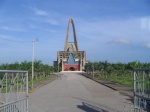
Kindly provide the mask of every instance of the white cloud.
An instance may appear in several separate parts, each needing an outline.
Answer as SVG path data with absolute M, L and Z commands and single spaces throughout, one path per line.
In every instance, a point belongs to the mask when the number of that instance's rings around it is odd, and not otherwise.
M 131 42 L 129 40 L 125 39 L 114 39 L 116 40 L 112 40 L 111 43 L 122 44 L 130 44 Z
M 60 20 L 58 18 L 52 17 L 46 17 L 40 18 L 42 17 L 39 18 L 35 17 L 31 17 L 30 20 L 31 20 L 38 24 L 39 23 L 46 23 L 52 25 L 60 25 Z M 34 28 L 38 28 L 37 25 L 36 25 L 32 23 L 30 26 L 30 27 L 36 29 Z
M 56 19 L 50 18 L 45 21 L 46 22 L 52 25 L 59 25 L 58 21 Z
M 11 28 L 6 26 L 2 26 L 1 29 L 6 30 L 13 30 Z
M 16 42 L 21 43 L 19 42 L 23 43 L 21 42 L 26 43 L 30 42 L 31 41 L 26 38 L 23 38 L 19 36 L 20 37 L 16 36 L 15 36 L 7 34 L 0 34 L 0 41 L 1 39 L 0 43 L 7 44 L 9 44 L 4 42 L 5 41 L 14 42 Z M 3 41 L 1 40 L 5 40 Z M 14 44 L 13 43 L 13 45 L 14 45 Z
M 0 38 L 3 39 L 12 39 L 12 37 L 8 35 L 0 34 Z
M 1 26 L 0 29 L 10 31 L 26 31 L 24 29 L 13 27 L 5 26 Z
M 115 40 L 116 41 L 113 42 L 120 43 L 129 44 L 131 40 L 133 42 L 143 41 L 143 39 L 145 39 L 149 36 L 143 35 L 145 36 L 141 38 L 141 18 L 137 18 L 119 19 L 114 20 L 108 19 L 109 20 L 97 19 L 85 20 L 78 18 L 75 21 L 76 30 L 78 35 L 79 35 L 86 40 L 90 40 L 95 43 L 100 42 L 107 43 L 113 40 Z M 115 39 L 119 39 L 121 40 L 117 40 Z
M 149 48 L 150 48 L 150 43 L 145 43 L 141 45 L 144 47 Z
M 40 8 L 31 6 L 24 6 L 26 7 L 32 11 L 34 12 L 34 14 L 39 16 L 40 17 L 34 16 L 30 16 L 30 20 L 32 20 L 36 23 L 37 22 L 39 26 L 39 22 L 42 23 L 47 23 L 51 25 L 60 25 L 60 21 L 62 21 L 62 14 L 58 13 L 54 11 L 49 11 L 41 10 Z M 33 24 L 35 23 L 32 23 L 31 28 L 35 28 L 33 29 L 37 28 L 34 26 L 37 26 Z
M 48 12 L 45 11 L 37 8 L 35 7 L 28 7 L 33 11 L 34 11 L 35 14 L 41 16 L 48 16 L 49 15 Z
M 150 17 L 145 17 L 141 18 L 141 30 L 149 30 L 150 32 Z

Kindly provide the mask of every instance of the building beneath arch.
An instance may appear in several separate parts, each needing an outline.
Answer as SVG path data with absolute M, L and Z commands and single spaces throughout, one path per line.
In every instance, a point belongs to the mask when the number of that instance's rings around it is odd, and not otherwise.
M 76 34 L 74 23 L 72 18 L 70 19 L 69 20 L 67 30 L 66 39 L 64 49 L 64 51 L 58 51 L 57 54 L 57 61 L 54 61 L 54 66 L 58 66 L 58 68 L 61 67 L 61 70 L 64 71 L 83 71 L 84 69 L 84 68 L 86 61 L 86 52 L 84 51 L 79 51 L 78 46 Z M 70 42 L 68 41 L 69 37 L 69 34 L 70 24 L 72 25 L 74 40 L 74 42 Z

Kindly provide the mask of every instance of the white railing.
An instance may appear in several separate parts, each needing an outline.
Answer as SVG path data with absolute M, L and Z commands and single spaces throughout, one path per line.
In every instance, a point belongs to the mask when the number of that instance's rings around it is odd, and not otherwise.
M 140 68 L 142 69 L 134 69 L 134 104 L 135 112 L 150 112 L 150 69 Z
M 27 71 L 23 71 L 7 70 L 0 70 L 0 77 L 1 75 L 0 82 L 0 112 L 28 112 L 28 73 Z

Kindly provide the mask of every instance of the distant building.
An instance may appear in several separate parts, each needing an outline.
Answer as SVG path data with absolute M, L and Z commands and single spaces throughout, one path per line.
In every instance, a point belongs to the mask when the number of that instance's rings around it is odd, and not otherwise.
M 65 51 L 58 51 L 57 54 L 57 61 L 54 61 L 54 65 L 57 66 L 59 65 L 61 67 L 62 71 L 82 71 L 84 70 L 84 66 L 86 62 L 86 52 L 84 51 L 79 51 L 78 46 L 76 34 L 74 25 L 73 20 L 72 18 L 71 18 L 68 23 L 68 25 L 66 39 L 64 50 Z M 68 42 L 69 34 L 70 22 L 72 25 L 73 30 L 74 42 Z

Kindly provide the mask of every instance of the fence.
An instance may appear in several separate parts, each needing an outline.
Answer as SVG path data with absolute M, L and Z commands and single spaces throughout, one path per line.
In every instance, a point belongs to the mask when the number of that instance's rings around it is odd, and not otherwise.
M 134 69 L 134 104 L 135 112 L 150 112 L 150 69 Z
M 27 71 L 23 71 L 7 70 L 0 70 L 0 77 L 1 75 L 0 80 L 0 112 L 28 112 L 28 73 Z
M 133 71 L 128 71 L 124 72 L 120 71 L 116 71 L 109 73 L 108 73 L 105 71 L 101 72 L 103 71 L 97 71 L 93 72 L 87 72 L 87 74 L 85 74 L 94 79 L 101 80 L 106 80 L 122 84 L 123 85 L 130 87 L 133 87 Z

